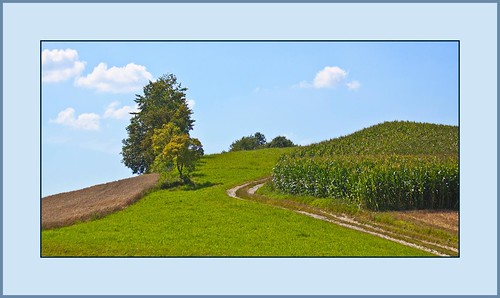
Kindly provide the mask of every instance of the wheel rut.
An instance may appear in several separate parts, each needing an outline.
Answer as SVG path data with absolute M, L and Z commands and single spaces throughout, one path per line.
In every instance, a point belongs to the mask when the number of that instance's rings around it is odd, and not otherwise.
M 352 218 L 342 215 L 333 214 L 320 210 L 297 205 L 292 208 L 288 206 L 278 205 L 261 199 L 255 200 L 257 190 L 270 180 L 268 178 L 267 178 L 252 181 L 239 185 L 227 190 L 228 196 L 241 200 L 256 201 L 279 208 L 293 211 L 297 213 L 321 220 L 347 228 L 376 236 L 384 239 L 431 253 L 437 256 L 449 257 L 450 255 L 442 252 L 442 249 L 457 253 L 459 252 L 456 248 L 424 240 L 417 240 L 405 235 L 401 235 L 384 229 L 383 228 L 359 222 Z M 442 248 L 441 252 L 433 248 Z

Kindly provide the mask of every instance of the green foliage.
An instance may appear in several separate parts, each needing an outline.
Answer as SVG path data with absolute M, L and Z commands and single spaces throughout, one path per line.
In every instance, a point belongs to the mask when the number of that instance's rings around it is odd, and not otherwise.
M 256 132 L 253 137 L 255 138 L 257 146 L 262 146 L 266 144 L 266 140 L 265 136 L 261 133 L 260 132 Z
M 261 148 L 262 145 L 266 143 L 266 140 L 264 135 L 258 132 L 253 135 L 247 136 L 233 142 L 230 146 L 229 151 L 233 151 L 254 150 L 260 148 Z
M 188 133 L 181 131 L 174 123 L 163 124 L 162 128 L 155 129 L 152 138 L 152 146 L 155 157 L 152 169 L 156 172 L 163 174 L 164 182 L 169 183 L 167 178 L 169 173 L 175 168 L 179 174 L 179 178 L 185 183 L 190 182 L 190 174 L 195 168 L 196 163 L 203 155 L 203 148 L 200 141 L 195 138 L 191 138 Z
M 131 169 L 134 174 L 148 173 L 151 172 L 154 161 L 156 157 L 152 145 L 152 138 L 155 129 L 160 129 L 166 124 L 171 123 L 177 127 L 182 133 L 188 134 L 193 127 L 194 120 L 191 119 L 192 111 L 188 108 L 185 91 L 188 89 L 182 87 L 173 74 L 168 74 L 161 77 L 156 82 L 151 82 L 143 88 L 144 95 L 136 95 L 135 101 L 138 105 L 139 111 L 133 116 L 127 129 L 128 137 L 123 140 L 122 155 L 122 162 Z
M 267 143 L 265 136 L 262 133 L 258 132 L 253 135 L 247 136 L 233 142 L 230 146 L 229 151 L 255 150 L 265 148 L 280 148 L 291 147 L 295 146 L 292 141 L 288 140 L 286 137 L 282 136 L 275 137 L 271 142 Z
M 403 122 L 389 122 L 359 131 L 351 135 L 301 148 L 281 158 L 273 169 L 273 182 L 278 189 L 294 194 L 300 194 L 341 199 L 375 210 L 436 209 L 457 209 L 459 193 L 458 152 L 458 127 L 440 125 Z
M 266 147 L 271 148 L 279 148 L 294 147 L 295 145 L 292 141 L 283 136 L 277 136 L 270 142 L 266 144 Z

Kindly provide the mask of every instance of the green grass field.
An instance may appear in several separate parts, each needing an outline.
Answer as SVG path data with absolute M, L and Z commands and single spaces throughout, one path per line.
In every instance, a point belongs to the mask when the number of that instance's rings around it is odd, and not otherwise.
M 235 199 L 227 196 L 226 190 L 234 186 L 251 180 L 270 175 L 273 167 L 279 156 L 291 149 L 261 149 L 263 150 L 233 152 L 203 157 L 193 179 L 197 186 L 193 188 L 179 187 L 174 189 L 153 191 L 133 205 L 121 211 L 93 221 L 62 228 L 42 231 L 42 256 L 430 256 L 426 252 L 405 246 L 367 234 L 344 228 L 290 211 L 254 202 Z

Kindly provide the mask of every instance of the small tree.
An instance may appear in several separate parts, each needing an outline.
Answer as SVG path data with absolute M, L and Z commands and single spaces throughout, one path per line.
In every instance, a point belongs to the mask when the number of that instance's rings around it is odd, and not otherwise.
M 247 136 L 235 141 L 230 145 L 229 150 L 230 151 L 252 150 L 264 148 L 277 148 L 292 147 L 296 145 L 290 140 L 283 136 L 278 136 L 274 138 L 271 142 L 267 143 L 264 134 L 257 132 L 253 135 Z
M 195 164 L 204 154 L 201 142 L 195 138 L 191 138 L 188 133 L 184 132 L 171 122 L 162 126 L 163 128 L 155 129 L 152 138 L 152 146 L 155 157 L 153 164 L 153 170 L 160 173 L 170 173 L 176 169 L 182 182 L 186 183 L 190 183 L 190 174 L 195 168 Z
M 258 145 L 256 146 L 262 146 L 266 144 L 266 139 L 264 135 L 265 134 L 259 133 L 261 132 L 256 132 L 253 137 L 254 137 L 255 140 Z
M 267 147 L 272 148 L 279 148 L 292 147 L 296 145 L 290 140 L 283 136 L 276 136 L 272 141 L 267 144 Z
M 261 148 L 266 144 L 266 139 L 264 135 L 259 132 L 258 132 L 254 134 L 256 135 L 247 136 L 233 142 L 230 146 L 229 151 L 230 151 L 253 150 Z

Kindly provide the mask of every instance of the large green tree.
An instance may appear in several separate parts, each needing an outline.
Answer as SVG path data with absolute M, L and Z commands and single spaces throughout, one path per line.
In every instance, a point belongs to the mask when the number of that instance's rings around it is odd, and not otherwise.
M 153 146 L 152 141 L 155 129 L 162 129 L 164 125 L 169 124 L 177 128 L 178 132 L 189 136 L 189 132 L 193 127 L 195 121 L 191 118 L 192 112 L 188 106 L 186 96 L 187 88 L 183 88 L 172 73 L 161 76 L 156 82 L 149 82 L 143 89 L 143 95 L 136 95 L 135 103 L 136 101 L 139 111 L 134 113 L 127 128 L 128 137 L 123 140 L 122 155 L 122 162 L 131 169 L 134 174 L 151 173 L 156 156 Z

